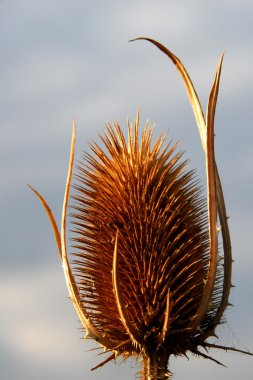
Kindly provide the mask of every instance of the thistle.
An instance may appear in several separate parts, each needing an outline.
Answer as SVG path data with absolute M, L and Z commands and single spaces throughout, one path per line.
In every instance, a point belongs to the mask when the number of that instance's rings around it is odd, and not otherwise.
M 92 154 L 85 153 L 78 166 L 73 186 L 71 223 L 73 227 L 73 261 L 69 262 L 66 247 L 66 218 L 74 160 L 75 126 L 74 122 L 68 175 L 63 206 L 61 233 L 59 231 L 52 212 L 43 197 L 33 189 L 45 208 L 52 226 L 61 258 L 70 297 L 86 333 L 85 338 L 95 339 L 110 355 L 94 369 L 122 355 L 123 359 L 133 356 L 140 358 L 142 365 L 142 379 L 169 379 L 168 362 L 171 355 L 186 355 L 188 351 L 221 364 L 200 349 L 216 348 L 252 354 L 232 347 L 228 347 L 207 342 L 208 337 L 215 336 L 215 328 L 224 321 L 223 314 L 229 303 L 232 259 L 230 238 L 223 195 L 214 153 L 214 120 L 223 55 L 219 62 L 207 106 L 207 113 L 205 118 L 198 97 L 188 73 L 178 58 L 160 43 L 147 38 L 142 38 L 155 45 L 170 58 L 177 68 L 183 79 L 199 130 L 206 161 L 207 185 L 207 203 L 203 198 L 194 172 L 186 169 L 188 163 L 182 160 L 182 154 L 175 145 L 165 143 L 166 136 L 160 136 L 152 143 L 153 128 L 146 124 L 140 136 L 138 112 L 134 125 L 128 124 L 128 136 L 126 140 L 120 126 L 116 123 L 108 125 L 104 136 L 100 136 L 102 147 L 95 143 L 91 144 Z M 224 255 L 218 255 L 218 241 L 217 214 L 219 219 Z

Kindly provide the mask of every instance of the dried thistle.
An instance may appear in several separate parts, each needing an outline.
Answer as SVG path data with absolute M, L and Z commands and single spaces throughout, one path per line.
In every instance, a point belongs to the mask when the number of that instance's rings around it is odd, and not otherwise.
M 221 323 L 224 312 L 229 303 L 228 299 L 231 286 L 231 268 L 232 264 L 231 245 L 224 200 L 214 153 L 214 120 L 223 55 L 219 62 L 209 98 L 205 117 L 190 77 L 179 59 L 160 43 L 147 38 L 141 38 L 153 43 L 173 61 L 182 76 L 196 120 L 205 154 L 207 178 L 207 208 L 203 199 L 193 172 L 185 169 L 187 161 L 181 161 L 182 153 L 176 151 L 177 145 L 164 144 L 165 136 L 161 136 L 151 145 L 153 128 L 146 125 L 139 140 L 139 113 L 136 118 L 134 126 L 128 125 L 128 137 L 127 142 L 118 124 L 108 125 L 105 136 L 100 136 L 104 149 L 94 143 L 90 146 L 94 155 L 86 153 L 78 167 L 73 188 L 76 192 L 73 196 L 71 221 L 74 226 L 74 260 L 70 266 L 66 248 L 66 218 L 74 158 L 75 122 L 73 129 L 69 168 L 64 199 L 61 230 L 60 234 L 52 212 L 44 199 L 36 190 L 32 189 L 41 201 L 50 219 L 61 258 L 70 297 L 86 333 L 85 338 L 93 338 L 111 355 L 96 367 L 97 368 L 120 355 L 124 358 L 134 356 L 142 358 L 142 379 L 169 379 L 168 362 L 170 355 L 186 355 L 187 351 L 220 363 L 200 350 L 213 348 L 249 353 L 235 348 L 208 343 L 207 339 L 215 334 L 216 327 Z M 218 256 L 218 242 L 217 213 L 220 221 L 224 256 Z

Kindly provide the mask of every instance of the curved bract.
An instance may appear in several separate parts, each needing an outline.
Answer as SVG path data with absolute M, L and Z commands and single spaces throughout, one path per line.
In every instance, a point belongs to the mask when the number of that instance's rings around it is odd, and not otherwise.
M 73 183 L 71 222 L 73 226 L 73 261 L 70 265 L 66 248 L 66 217 L 74 159 L 75 123 L 73 129 L 69 168 L 63 206 L 61 232 L 60 234 L 53 215 L 45 200 L 36 190 L 32 189 L 42 203 L 49 217 L 62 261 L 70 298 L 86 331 L 86 337 L 94 339 L 107 351 L 111 351 L 111 355 L 96 368 L 121 355 L 125 358 L 136 355 L 142 358 L 144 379 L 165 379 L 169 377 L 167 366 L 170 355 L 182 355 L 189 351 L 218 362 L 200 351 L 198 347 L 207 349 L 212 347 L 243 352 L 234 348 L 207 343 L 206 339 L 213 334 L 227 306 L 231 284 L 231 246 L 224 199 L 214 153 L 214 120 L 223 55 L 218 65 L 215 78 L 208 101 L 206 118 L 203 113 L 196 91 L 186 70 L 178 58 L 160 43 L 148 38 L 138 38 L 151 42 L 167 55 L 176 66 L 184 82 L 199 130 L 206 161 L 207 185 L 207 202 L 203 198 L 194 173 L 187 170 L 187 162 L 182 160 L 182 153 L 177 151 L 177 145 L 166 144 L 164 136 L 160 136 L 152 143 L 153 128 L 146 124 L 140 134 L 138 112 L 134 126 L 128 123 L 128 135 L 127 140 L 120 126 L 116 123 L 107 126 L 104 136 L 100 136 L 101 144 L 91 143 L 92 154 L 85 153 L 77 168 Z M 221 225 L 224 257 L 218 260 L 218 243 L 217 214 Z

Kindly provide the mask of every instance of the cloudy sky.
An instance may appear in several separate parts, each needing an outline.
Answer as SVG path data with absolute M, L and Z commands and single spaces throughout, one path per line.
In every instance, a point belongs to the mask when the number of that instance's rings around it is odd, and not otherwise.
M 45 195 L 59 222 L 69 153 L 72 118 L 77 120 L 77 136 L 76 159 L 80 158 L 82 149 L 86 149 L 90 140 L 97 139 L 97 132 L 103 132 L 105 123 L 116 119 L 124 127 L 128 118 L 132 120 L 140 106 L 142 125 L 148 120 L 155 125 L 157 133 L 169 130 L 169 137 L 181 141 L 181 147 L 191 159 L 191 166 L 197 168 L 201 181 L 205 183 L 203 155 L 194 118 L 178 73 L 165 56 L 154 47 L 143 41 L 128 43 L 129 38 L 145 35 L 159 40 L 179 56 L 189 71 L 198 91 L 204 110 L 220 54 L 225 49 L 225 54 L 216 120 L 216 154 L 224 189 L 230 222 L 234 258 L 233 281 L 236 285 L 230 300 L 235 305 L 226 312 L 228 323 L 218 330 L 222 344 L 253 350 L 252 318 L 253 314 L 252 288 L 253 252 L 252 246 L 253 138 L 252 118 L 253 66 L 253 28 L 252 24 L 253 4 L 251 0 L 114 1 L 56 0 L 0 0 L 0 157 L 0 179 L 1 183 L 0 212 L 1 231 L 0 248 L 0 373 L 3 380 L 79 379 L 83 380 L 120 378 L 133 379 L 136 369 L 133 361 L 112 363 L 92 373 L 89 369 L 101 361 L 97 351 L 87 351 L 95 345 L 83 340 L 78 319 L 68 298 L 60 261 L 47 218 L 40 205 L 26 185 L 31 183 Z M 223 368 L 205 360 L 191 357 L 172 359 L 170 367 L 177 380 L 202 378 L 235 380 L 240 376 L 247 380 L 252 379 L 253 359 L 242 355 L 212 351 L 213 356 L 225 363 L 229 368 Z

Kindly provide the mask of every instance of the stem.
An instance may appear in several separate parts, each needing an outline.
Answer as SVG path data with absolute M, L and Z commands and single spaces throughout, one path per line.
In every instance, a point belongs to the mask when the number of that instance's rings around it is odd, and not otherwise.
M 150 356 L 143 356 L 142 361 L 142 380 L 167 380 L 170 378 L 170 374 L 168 370 L 168 356 L 163 352 L 164 353 L 158 352 L 155 353 L 151 353 Z

